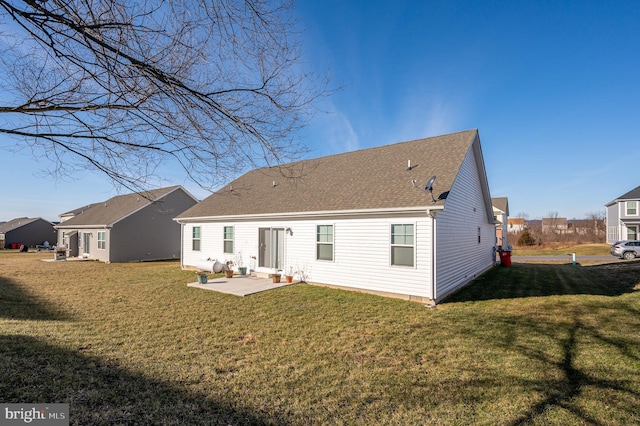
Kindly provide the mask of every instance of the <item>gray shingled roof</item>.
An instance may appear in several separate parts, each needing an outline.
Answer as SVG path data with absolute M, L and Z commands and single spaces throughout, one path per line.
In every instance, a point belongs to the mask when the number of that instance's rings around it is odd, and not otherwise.
M 366 149 L 250 171 L 180 215 L 178 219 L 210 217 L 356 210 L 408 208 L 424 206 L 428 208 L 433 206 L 430 195 L 422 190 L 426 182 L 433 174 L 437 177 L 432 189 L 435 199 L 450 190 L 466 155 L 469 151 L 478 133 L 475 129 L 457 133 Z M 444 200 L 440 199 L 434 206 L 443 206 Z M 410 159 L 412 167 L 406 170 Z
M 497 197 L 491 199 L 492 203 L 493 206 L 503 212 L 509 215 L 508 201 L 508 197 Z
M 632 190 L 620 196 L 606 204 L 605 206 L 609 206 L 615 203 L 620 200 L 640 200 L 640 185 Z
M 136 211 L 150 204 L 154 200 L 158 200 L 173 191 L 180 186 L 170 187 L 147 191 L 143 194 L 137 193 L 115 196 L 103 202 L 91 204 L 85 207 L 76 209 L 70 212 L 79 212 L 77 215 L 57 225 L 56 228 L 90 226 L 109 226 Z
M 0 233 L 5 233 L 29 224 L 36 221 L 42 218 L 32 218 L 22 217 L 20 218 L 16 218 L 6 222 L 0 224 Z

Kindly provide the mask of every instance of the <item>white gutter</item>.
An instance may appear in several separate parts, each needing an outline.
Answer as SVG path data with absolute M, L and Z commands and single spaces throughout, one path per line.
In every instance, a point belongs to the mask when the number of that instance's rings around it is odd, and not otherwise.
M 179 223 L 197 222 L 208 221 L 251 220 L 278 219 L 283 219 L 306 218 L 320 216 L 339 216 L 343 217 L 369 215 L 381 215 L 394 213 L 398 214 L 420 214 L 429 213 L 432 211 L 444 210 L 444 206 L 422 206 L 418 207 L 395 208 L 383 209 L 347 210 L 336 210 L 320 211 L 302 212 L 264 213 L 257 214 L 239 215 L 209 216 L 182 218 L 173 218 Z
M 108 225 L 57 225 L 53 227 L 56 229 L 69 229 L 73 230 L 82 229 L 112 229 L 112 226 Z
M 437 211 L 428 211 L 431 218 L 431 290 L 432 300 L 435 305 L 436 301 L 436 258 L 437 260 L 436 251 L 436 246 L 437 248 L 436 239 L 436 219 Z

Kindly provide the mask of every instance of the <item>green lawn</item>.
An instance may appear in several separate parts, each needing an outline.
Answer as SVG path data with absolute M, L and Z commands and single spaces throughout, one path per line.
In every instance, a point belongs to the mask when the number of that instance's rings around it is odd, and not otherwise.
M 495 268 L 433 310 L 420 304 L 303 284 L 295 285 L 243 298 L 187 287 L 186 282 L 196 281 L 194 272 L 181 271 L 177 262 L 110 264 L 94 262 L 41 262 L 52 254 L 0 253 L 0 402 L 54 402 L 70 404 L 71 424 L 192 424 L 357 425 L 390 424 L 571 425 L 575 424 L 616 425 L 640 424 L 640 260 L 592 266 L 517 264 L 510 268 Z
M 574 252 L 579 256 L 609 256 L 611 244 L 579 244 L 581 245 L 562 246 L 551 248 L 541 248 L 535 247 L 526 248 L 518 247 L 513 250 L 512 254 L 515 256 L 554 256 L 570 254 Z

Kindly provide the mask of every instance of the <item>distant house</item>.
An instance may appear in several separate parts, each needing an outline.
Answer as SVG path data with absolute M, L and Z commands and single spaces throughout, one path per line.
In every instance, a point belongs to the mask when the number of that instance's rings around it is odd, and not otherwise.
M 58 245 L 68 247 L 68 256 L 76 256 L 108 262 L 144 261 L 179 258 L 180 250 L 180 226 L 172 219 L 197 203 L 196 199 L 180 186 L 175 186 L 145 192 L 117 196 L 102 202 L 75 209 L 60 215 L 60 222 L 56 227 L 59 231 Z
M 568 233 L 568 222 L 567 218 L 552 217 L 550 218 L 542 218 L 542 234 L 550 234 L 563 235 Z
M 508 221 L 508 232 L 511 233 L 518 233 L 524 231 L 526 228 L 525 218 L 509 218 Z
M 19 248 L 21 244 L 30 247 L 41 245 L 46 241 L 53 245 L 56 240 L 56 231 L 52 223 L 41 218 L 31 218 L 24 217 L 13 219 L 7 222 L 0 224 L 0 241 L 4 241 L 2 248 Z
M 634 189 L 618 197 L 605 205 L 606 209 L 607 243 L 613 243 L 620 240 L 635 240 L 640 239 L 640 185 Z
M 250 171 L 175 218 L 183 226 L 182 263 L 185 268 L 195 268 L 207 257 L 222 261 L 242 256 L 246 266 L 260 273 L 302 271 L 310 282 L 413 300 L 438 302 L 493 266 L 495 261 L 495 223 L 478 130 L 463 132 L 366 149 Z
M 496 243 L 499 248 L 509 246 L 508 237 L 508 220 L 509 210 L 507 197 L 499 197 L 497 198 L 492 198 L 492 202 L 494 217 L 496 221 Z

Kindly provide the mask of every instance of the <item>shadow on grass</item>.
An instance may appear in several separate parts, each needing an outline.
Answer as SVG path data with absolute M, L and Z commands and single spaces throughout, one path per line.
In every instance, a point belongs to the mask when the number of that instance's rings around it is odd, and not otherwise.
M 6 277 L 0 276 L 0 318 L 19 320 L 70 320 L 69 315 L 56 306 L 49 302 L 45 301 L 33 294 L 27 291 L 14 281 Z
M 474 281 L 466 287 L 445 300 L 443 303 L 549 296 L 556 295 L 589 295 L 618 296 L 635 291 L 640 284 L 640 261 L 613 263 L 600 265 L 586 266 L 566 264 L 515 264 L 510 267 L 496 267 Z
M 70 404 L 70 424 L 113 425 L 143 424 L 166 425 L 213 425 L 217 424 L 232 425 L 287 424 L 287 418 L 271 419 L 247 409 L 234 407 L 222 401 L 213 401 L 205 396 L 191 392 L 177 385 L 129 372 L 116 365 L 111 365 L 96 357 L 86 356 L 80 352 L 62 349 L 35 338 L 21 335 L 13 336 L 0 336 L 0 394 L 3 403 L 30 403 L 41 402 Z
M 615 419 L 623 424 L 635 423 L 638 419 L 637 413 L 640 394 L 635 373 L 625 376 L 618 373 L 611 377 L 612 371 L 599 368 L 590 368 L 579 359 L 585 356 L 585 342 L 615 354 L 623 365 L 632 365 L 640 362 L 636 349 L 637 343 L 634 336 L 610 339 L 611 331 L 588 323 L 593 310 L 609 310 L 609 304 L 587 307 L 575 307 L 564 311 L 564 321 L 533 321 L 527 316 L 516 318 L 509 316 L 502 318 L 492 318 L 492 324 L 521 335 L 526 334 L 530 338 L 523 338 L 513 335 L 506 339 L 499 339 L 493 342 L 507 350 L 518 352 L 528 359 L 532 365 L 541 365 L 541 373 L 537 380 L 523 382 L 524 386 L 540 391 L 540 399 L 510 425 L 517 426 L 548 421 L 547 417 L 551 411 L 571 413 L 573 419 L 582 424 L 606 424 Z M 536 342 L 538 338 L 546 339 L 551 345 L 545 346 Z M 554 350 L 555 346 L 560 349 L 559 357 Z M 604 414 L 602 418 L 594 417 L 599 412 Z M 618 308 L 624 309 L 625 303 L 620 303 Z M 592 400 L 595 405 L 589 406 L 588 400 Z M 634 329 L 638 324 L 627 324 Z M 629 307 L 630 314 L 637 310 Z M 557 371 L 561 374 L 544 374 Z

